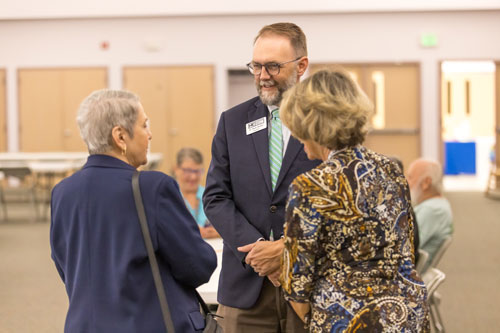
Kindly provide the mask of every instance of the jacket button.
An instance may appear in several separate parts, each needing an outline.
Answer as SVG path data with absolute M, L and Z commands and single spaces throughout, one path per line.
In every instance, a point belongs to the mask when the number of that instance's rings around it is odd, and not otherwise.
M 275 213 L 277 211 L 277 207 L 275 205 L 271 205 L 269 210 L 270 210 L 271 213 Z

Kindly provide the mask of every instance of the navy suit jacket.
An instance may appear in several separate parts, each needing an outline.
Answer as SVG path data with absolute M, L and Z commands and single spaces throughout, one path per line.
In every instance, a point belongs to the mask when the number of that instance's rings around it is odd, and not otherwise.
M 84 168 L 57 184 L 52 192 L 50 237 L 53 259 L 66 288 L 69 299 L 69 305 L 64 332 L 166 332 L 134 201 L 131 180 L 135 169 L 127 163 L 106 155 L 90 155 Z M 185 205 L 176 182 L 170 177 L 160 172 L 149 171 L 140 173 L 140 186 L 149 228 L 174 324 L 177 332 L 201 332 L 205 324 L 195 294 L 195 288 L 208 281 L 217 264 L 216 255 L 212 247 L 201 238 L 198 227 Z
M 237 247 L 252 243 L 261 238 L 269 239 L 271 228 L 276 239 L 283 235 L 284 214 L 289 185 L 296 176 L 315 167 L 320 161 L 309 161 L 298 139 L 290 138 L 274 192 L 272 191 L 269 160 L 268 128 L 246 136 L 246 124 L 269 115 L 268 107 L 263 103 L 256 97 L 222 113 L 212 145 L 212 158 L 207 177 L 207 181 L 203 199 L 205 212 L 209 220 L 220 234 L 224 242 L 222 264 L 218 292 L 218 303 L 237 308 L 251 308 L 255 303 L 262 287 L 263 279 L 250 267 L 243 264 L 245 253 L 239 252 Z

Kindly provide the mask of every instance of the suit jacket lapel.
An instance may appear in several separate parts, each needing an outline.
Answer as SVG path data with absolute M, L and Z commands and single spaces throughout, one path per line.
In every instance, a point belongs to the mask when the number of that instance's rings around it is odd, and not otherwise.
M 258 157 L 258 161 L 267 187 L 270 195 L 272 196 L 272 191 L 270 171 L 269 156 L 269 145 L 268 128 L 261 130 L 252 134 L 251 135 L 254 145 L 255 150 Z M 265 117 L 267 123 L 268 114 L 269 112 L 267 106 L 262 103 L 258 100 L 255 104 L 255 109 L 248 112 L 248 122 L 249 122 Z
M 286 152 L 282 162 L 281 168 L 278 179 L 276 184 L 276 188 L 280 185 L 285 176 L 292 164 L 295 159 L 302 148 L 302 144 L 298 140 L 291 135 L 288 143 Z

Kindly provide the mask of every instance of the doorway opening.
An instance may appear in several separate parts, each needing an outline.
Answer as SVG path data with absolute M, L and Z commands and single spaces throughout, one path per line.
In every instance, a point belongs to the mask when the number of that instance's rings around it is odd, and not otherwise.
M 489 174 L 494 161 L 495 141 L 495 79 L 496 69 L 494 61 L 444 61 L 441 65 L 441 138 L 444 145 L 443 155 L 444 177 L 444 186 L 446 191 L 482 191 L 486 190 Z
M 257 93 L 254 81 L 253 75 L 246 69 L 229 69 L 228 72 L 228 99 L 227 103 L 228 108 L 235 106 L 253 97 L 257 96 Z

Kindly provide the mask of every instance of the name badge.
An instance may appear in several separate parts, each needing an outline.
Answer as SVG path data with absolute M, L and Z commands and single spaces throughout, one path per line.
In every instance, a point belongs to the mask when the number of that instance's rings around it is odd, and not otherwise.
M 246 135 L 249 135 L 259 131 L 267 128 L 267 117 L 263 117 L 253 121 L 246 124 Z

